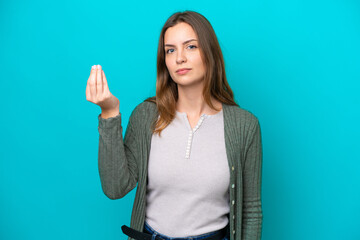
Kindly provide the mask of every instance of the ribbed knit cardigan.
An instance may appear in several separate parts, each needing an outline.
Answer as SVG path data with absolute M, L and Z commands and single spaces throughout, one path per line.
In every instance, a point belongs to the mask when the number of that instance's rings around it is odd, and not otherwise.
M 130 227 L 139 231 L 143 231 L 145 216 L 146 200 L 147 168 L 152 136 L 151 125 L 158 117 L 158 111 L 155 103 L 145 101 L 136 106 L 130 116 L 124 139 L 122 134 L 123 130 L 121 123 L 121 114 L 104 120 L 99 113 L 98 117 L 99 143 L 98 161 L 99 173 L 103 192 L 109 199 L 120 199 L 137 186 L 136 194 L 132 211 Z M 250 112 L 237 106 L 223 104 L 224 128 L 226 150 L 230 172 L 230 212 L 229 216 L 230 228 L 230 240 L 257 240 L 261 239 L 263 215 L 261 201 L 262 155 L 262 147 L 260 126 L 257 117 Z M 130 236 L 127 240 L 133 240 Z

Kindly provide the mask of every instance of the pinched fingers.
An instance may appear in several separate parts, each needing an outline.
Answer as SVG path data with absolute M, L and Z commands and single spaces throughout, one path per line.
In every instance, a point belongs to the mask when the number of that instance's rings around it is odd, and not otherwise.
M 108 108 L 113 107 L 114 99 L 116 99 L 110 92 L 108 86 L 107 80 L 105 74 L 100 65 L 94 65 L 91 70 L 90 77 L 89 77 L 86 89 L 86 96 L 87 100 L 96 104 L 103 108 Z

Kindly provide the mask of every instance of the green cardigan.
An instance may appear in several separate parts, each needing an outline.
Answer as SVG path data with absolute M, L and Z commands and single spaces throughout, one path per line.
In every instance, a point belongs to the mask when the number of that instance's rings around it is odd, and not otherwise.
M 145 217 L 146 199 L 147 167 L 152 135 L 151 124 L 158 116 L 156 104 L 145 101 L 136 106 L 130 116 L 124 139 L 122 133 L 121 114 L 111 118 L 103 119 L 99 113 L 98 117 L 99 143 L 98 162 L 100 179 L 103 192 L 109 199 L 120 199 L 137 186 L 136 194 L 132 211 L 130 227 L 143 232 Z M 230 228 L 230 240 L 261 240 L 262 225 L 261 186 L 262 162 L 262 148 L 260 127 L 257 117 L 248 111 L 237 106 L 223 104 L 225 144 L 230 173 L 230 184 L 229 188 L 230 196 L 230 212 L 229 216 Z M 133 240 L 129 236 L 128 240 Z

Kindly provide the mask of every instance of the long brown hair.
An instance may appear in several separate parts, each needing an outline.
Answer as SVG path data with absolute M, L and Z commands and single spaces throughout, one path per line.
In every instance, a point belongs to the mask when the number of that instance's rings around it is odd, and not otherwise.
M 202 15 L 193 11 L 186 11 L 182 12 L 177 12 L 170 16 L 164 25 L 161 31 L 158 45 L 157 58 L 157 71 L 156 92 L 156 96 L 148 98 L 145 101 L 156 103 L 159 114 L 159 117 L 152 132 L 160 135 L 162 130 L 168 126 L 174 118 L 176 114 L 176 103 L 178 99 L 178 93 L 177 84 L 172 80 L 165 63 L 164 35 L 167 29 L 174 26 L 180 22 L 184 22 L 190 25 L 198 36 L 198 40 L 201 56 L 205 66 L 205 69 L 203 96 L 206 103 L 214 110 L 219 111 L 211 102 L 211 96 L 222 103 L 239 106 L 234 99 L 233 93 L 226 79 L 225 68 L 222 52 L 215 33 L 209 21 Z

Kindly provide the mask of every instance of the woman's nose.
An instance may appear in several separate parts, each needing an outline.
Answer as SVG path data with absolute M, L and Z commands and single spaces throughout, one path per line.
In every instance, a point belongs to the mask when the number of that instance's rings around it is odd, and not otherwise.
M 184 51 L 180 50 L 182 51 L 178 51 L 177 54 L 177 56 L 176 60 L 178 64 L 186 61 L 186 57 Z

